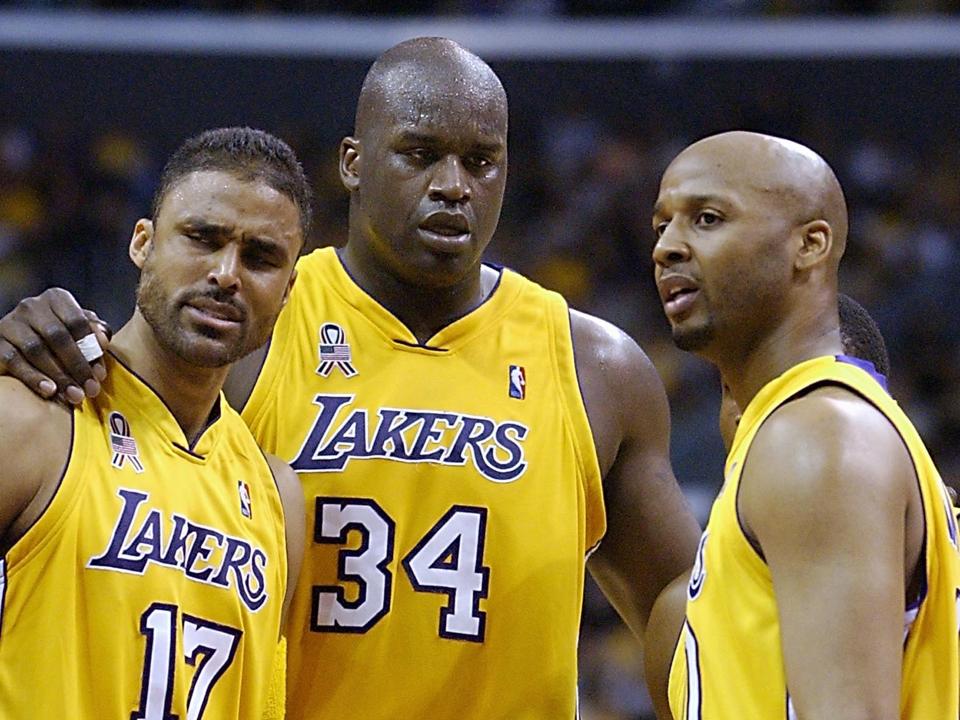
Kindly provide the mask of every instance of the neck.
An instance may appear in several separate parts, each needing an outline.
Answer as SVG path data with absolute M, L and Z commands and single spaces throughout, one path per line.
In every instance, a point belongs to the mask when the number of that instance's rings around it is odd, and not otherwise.
M 739 352 L 731 352 L 711 360 L 717 365 L 724 382 L 729 388 L 738 407 L 743 411 L 763 386 L 797 364 L 816 357 L 843 353 L 838 321 L 835 309 L 833 314 L 826 312 L 819 315 L 809 315 L 806 322 L 781 324 L 768 334 Z
M 183 431 L 188 443 L 192 446 L 206 427 L 226 377 L 228 367 L 208 368 L 191 365 L 159 343 L 151 327 L 137 309 L 131 319 L 116 334 L 111 342 L 111 349 L 123 363 L 139 376 L 159 395 L 171 412 Z
M 360 287 L 406 326 L 420 343 L 425 343 L 438 332 L 455 320 L 467 314 L 479 306 L 492 290 L 496 283 L 497 276 L 495 272 L 483 269 L 479 263 L 458 280 L 448 285 L 438 286 L 427 286 L 404 280 L 377 264 L 362 251 L 355 249 L 362 243 L 348 243 L 346 247 L 338 250 L 338 256 L 352 278 Z

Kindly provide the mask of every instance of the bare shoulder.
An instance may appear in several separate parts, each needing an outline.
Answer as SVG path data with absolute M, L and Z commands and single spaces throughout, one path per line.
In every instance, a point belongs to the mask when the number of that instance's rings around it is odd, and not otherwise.
M 41 399 L 17 380 L 9 377 L 0 377 L 0 454 L 5 460 L 0 466 L 0 473 L 7 474 L 10 461 L 17 462 L 20 457 L 33 464 L 42 463 L 45 451 L 69 445 L 70 411 L 58 403 Z
M 904 502 L 914 485 L 914 471 L 908 451 L 895 427 L 875 406 L 850 391 L 835 387 L 826 387 L 787 403 L 773 413 L 756 434 L 745 463 L 740 497 L 742 507 L 752 526 L 764 518 L 815 514 L 849 503 L 855 503 L 866 495 Z
M 659 385 L 659 379 L 653 366 L 649 359 L 640 347 L 628 334 L 613 324 L 601 319 L 572 309 L 570 313 L 572 335 L 578 371 L 582 377 L 584 373 L 596 374 L 615 382 L 619 375 L 629 376 L 635 381 L 651 374 Z
M 68 456 L 71 442 L 71 426 L 70 411 L 58 404 L 40 399 L 18 381 L 0 376 L 0 457 L 4 458 L 0 466 L 0 539 L 12 540 L 10 532 L 16 533 L 34 499 L 40 497 L 59 479 Z
M 628 334 L 614 325 L 598 318 L 571 309 L 570 314 L 575 363 L 585 405 L 603 468 L 605 456 L 612 462 L 611 447 L 614 455 L 621 442 L 640 433 L 652 432 L 666 436 L 669 431 L 669 413 L 666 394 L 660 377 L 647 355 Z

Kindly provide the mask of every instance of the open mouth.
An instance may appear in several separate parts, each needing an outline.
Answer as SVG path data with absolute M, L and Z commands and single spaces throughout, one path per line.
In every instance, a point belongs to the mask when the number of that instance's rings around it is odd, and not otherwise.
M 677 274 L 659 278 L 658 287 L 665 312 L 669 318 L 686 313 L 696 300 L 700 290 L 696 283 L 690 278 L 683 275 Z

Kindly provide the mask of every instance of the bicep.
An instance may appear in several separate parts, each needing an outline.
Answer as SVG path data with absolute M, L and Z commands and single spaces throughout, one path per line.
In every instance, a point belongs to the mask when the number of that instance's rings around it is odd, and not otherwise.
M 4 458 L 0 466 L 0 551 L 10 547 L 41 511 L 67 461 L 70 445 L 69 412 L 58 405 L 36 398 L 16 381 L 0 377 L 0 457 Z
M 285 535 L 287 551 L 287 586 L 284 601 L 284 624 L 291 600 L 298 580 L 304 552 L 305 532 L 305 516 L 303 492 L 298 478 L 291 468 L 276 457 L 267 455 L 268 460 L 277 483 L 283 507 Z
M 687 595 L 686 591 L 690 573 L 687 571 L 677 577 L 663 590 L 652 608 L 644 638 L 644 664 L 647 685 L 658 719 L 671 719 L 668 700 L 668 688 L 670 668 L 685 616 Z
M 609 599 L 638 636 L 642 635 L 654 600 L 663 588 L 693 562 L 700 530 L 673 474 L 669 454 L 669 409 L 665 391 L 655 368 L 639 347 L 625 336 L 576 337 L 574 343 L 581 342 L 576 361 L 584 386 L 584 399 L 604 476 L 603 483 L 608 532 L 590 561 L 589 569 Z
M 896 474 L 913 469 L 903 461 L 906 453 L 892 429 L 884 439 L 865 442 L 850 441 L 842 428 L 825 428 L 812 436 L 781 427 L 762 440 L 759 433 L 741 478 L 740 507 L 760 546 L 770 570 L 778 610 L 787 682 L 796 708 L 803 717 L 836 717 L 836 708 L 845 708 L 851 717 L 894 717 L 898 707 L 904 601 L 905 504 L 902 483 Z

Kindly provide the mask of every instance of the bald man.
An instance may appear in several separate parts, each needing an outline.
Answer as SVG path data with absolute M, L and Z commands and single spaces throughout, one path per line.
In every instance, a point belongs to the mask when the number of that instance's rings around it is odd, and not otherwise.
M 669 671 L 678 636 L 683 624 L 690 573 L 685 573 L 672 582 L 659 596 L 651 612 L 644 640 L 644 660 L 647 682 L 658 718 L 665 720 L 671 718 L 667 693 Z M 839 327 L 843 353 L 855 362 L 869 362 L 868 371 L 875 371 L 884 382 L 889 373 L 889 360 L 884 340 L 878 327 L 865 308 L 847 294 L 839 293 L 838 298 Z M 721 383 L 721 402 L 718 417 L 718 427 L 725 449 L 729 453 L 742 414 L 725 383 Z M 956 503 L 956 494 L 948 487 L 952 502 Z
M 956 525 L 941 480 L 913 426 L 871 372 L 842 355 L 837 308 L 837 273 L 846 238 L 847 217 L 841 188 L 826 162 L 807 148 L 786 140 L 743 131 L 709 137 L 682 151 L 664 173 L 654 214 L 656 280 L 676 344 L 713 362 L 743 415 L 725 470 L 725 486 L 714 505 L 688 586 L 686 616 L 670 672 L 670 707 L 674 718 L 955 718 L 958 710 L 957 590 L 960 580 Z
M 576 652 L 586 564 L 633 631 L 642 634 L 652 603 L 664 586 L 693 560 L 699 529 L 674 481 L 668 455 L 668 411 L 664 389 L 648 358 L 625 333 L 604 322 L 569 309 L 563 299 L 512 272 L 480 261 L 499 218 L 507 170 L 507 100 L 499 79 L 482 60 L 447 39 L 423 38 L 399 44 L 374 62 L 361 89 L 354 134 L 340 144 L 340 176 L 350 195 L 349 242 L 343 250 L 319 250 L 298 263 L 298 281 L 266 352 L 250 357 L 228 383 L 228 394 L 263 447 L 289 461 L 301 479 L 308 509 L 308 547 L 288 626 L 288 718 L 381 720 L 555 720 L 576 715 Z M 75 395 L 95 377 L 66 377 L 66 368 L 82 367 L 69 344 L 59 343 L 47 377 Z M 32 328 L 47 329 L 50 317 L 23 321 L 24 309 L 0 323 L 0 357 Z M 51 303 L 84 334 L 90 330 L 79 309 Z M 20 373 L 23 363 L 7 362 L 8 370 Z M 20 375 L 38 389 L 42 378 Z

